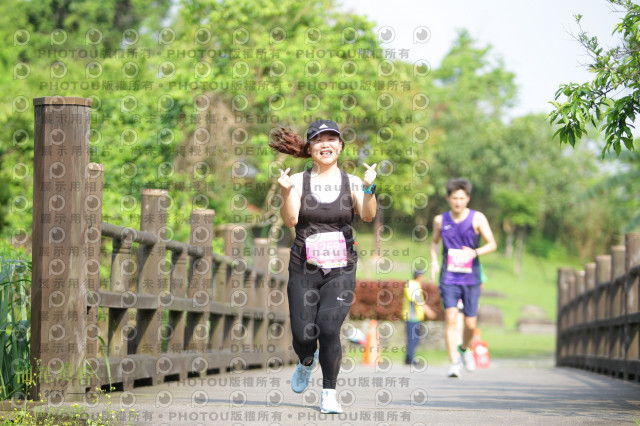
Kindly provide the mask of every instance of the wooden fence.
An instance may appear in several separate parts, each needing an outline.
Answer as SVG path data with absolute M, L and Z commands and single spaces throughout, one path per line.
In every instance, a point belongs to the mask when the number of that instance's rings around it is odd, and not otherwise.
M 640 234 L 627 234 L 624 246 L 612 246 L 610 255 L 596 256 L 595 263 L 587 263 L 582 271 L 576 271 L 570 268 L 563 268 L 558 271 L 558 307 L 556 361 L 557 365 L 575 367 L 630 380 L 640 381 L 640 306 L 639 302 L 640 248 Z
M 166 190 L 146 189 L 142 191 L 140 231 L 102 222 L 103 165 L 89 162 L 90 111 L 91 99 L 66 97 L 35 98 L 34 149 L 33 257 L 31 331 L 31 366 L 38 380 L 33 393 L 53 404 L 91 397 L 95 387 L 113 384 L 119 389 L 127 390 L 140 385 L 150 385 L 228 370 L 289 363 L 293 361 L 286 295 L 286 267 L 289 249 L 277 249 L 268 239 L 257 238 L 247 245 L 248 231 L 242 226 L 230 224 L 214 227 L 225 239 L 225 255 L 212 252 L 215 214 L 213 210 L 192 210 L 190 244 L 168 239 L 167 216 L 170 201 Z M 109 280 L 100 280 L 101 249 L 109 239 L 112 243 Z

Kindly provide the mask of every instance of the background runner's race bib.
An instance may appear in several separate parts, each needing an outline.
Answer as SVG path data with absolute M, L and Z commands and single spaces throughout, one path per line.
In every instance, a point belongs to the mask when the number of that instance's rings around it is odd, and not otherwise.
M 473 259 L 465 254 L 463 250 L 459 249 L 448 249 L 447 270 L 452 272 L 465 273 L 471 273 L 472 271 Z
M 325 269 L 342 267 L 347 266 L 347 252 L 346 243 L 344 235 L 340 230 L 333 232 L 326 232 L 314 234 L 306 238 L 305 242 L 307 262 Z

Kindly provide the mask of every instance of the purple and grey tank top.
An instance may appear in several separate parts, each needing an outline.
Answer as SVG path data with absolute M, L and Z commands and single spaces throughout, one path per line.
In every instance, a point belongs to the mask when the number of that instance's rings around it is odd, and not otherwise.
M 454 222 L 449 211 L 443 213 L 442 218 L 441 236 L 443 241 L 443 253 L 442 266 L 440 276 L 440 284 L 471 285 L 481 284 L 481 276 L 480 265 L 478 256 L 471 261 L 465 261 L 465 258 L 461 256 L 461 248 L 465 246 L 476 249 L 479 245 L 480 235 L 475 233 L 473 226 L 473 217 L 477 211 L 469 210 L 469 213 L 463 221 L 459 223 Z

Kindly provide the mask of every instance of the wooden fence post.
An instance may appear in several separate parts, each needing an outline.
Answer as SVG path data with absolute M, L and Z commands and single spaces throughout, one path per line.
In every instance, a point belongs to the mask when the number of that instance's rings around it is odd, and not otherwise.
M 639 274 L 630 274 L 631 270 L 638 267 L 640 264 L 640 234 L 626 234 L 626 240 L 625 263 L 625 268 L 627 276 L 625 291 L 627 296 L 626 303 L 626 310 L 628 314 L 640 312 L 640 281 Z
M 235 291 L 244 290 L 246 279 L 246 263 L 243 258 L 245 246 L 248 236 L 247 228 L 234 224 L 227 224 L 224 228 L 223 236 L 225 243 L 225 255 L 231 257 L 233 261 L 226 287 L 225 303 L 229 303 L 234 304 L 231 298 Z M 227 319 L 231 321 L 228 336 L 225 336 L 225 348 L 237 349 L 242 348 L 247 340 L 250 326 L 250 318 L 244 318 L 244 312 L 245 310 L 243 306 L 234 306 L 235 316 Z M 240 357 L 232 357 L 230 368 L 237 369 L 242 369 L 247 367 L 246 358 Z
M 565 302 L 567 305 L 568 313 L 566 326 L 571 327 L 576 324 L 577 305 L 578 287 L 578 283 L 580 271 L 572 270 L 572 275 L 568 284 L 567 296 L 567 300 Z
M 162 341 L 161 337 L 162 315 L 162 308 L 158 303 L 161 292 L 168 288 L 167 283 L 170 273 L 166 257 L 166 230 L 168 199 L 168 191 L 161 189 L 142 189 L 140 225 L 141 231 L 153 234 L 156 238 L 155 245 L 140 244 L 138 255 L 138 294 L 153 296 L 155 300 L 151 298 L 149 303 L 142 305 L 139 298 L 136 316 L 136 331 L 137 337 L 135 349 L 135 354 L 144 354 L 156 358 L 160 357 Z M 156 374 L 150 373 L 152 384 L 157 384 L 161 382 L 161 377 Z
M 587 302 L 586 311 L 586 316 L 585 321 L 594 321 L 596 318 L 596 303 L 593 291 L 596 286 L 596 265 L 594 261 L 589 263 L 585 264 L 585 292 L 589 292 L 589 297 Z
M 610 282 L 611 274 L 611 255 L 600 255 L 596 257 L 596 316 L 597 320 L 602 320 L 608 318 L 606 283 Z M 600 358 L 607 355 L 608 341 L 608 334 L 603 327 L 598 327 L 595 332 L 596 348 L 596 356 Z M 600 369 L 600 359 L 597 360 L 596 370 Z
M 612 285 L 616 279 L 625 275 L 625 246 L 620 245 L 611 247 L 611 281 Z M 611 287 L 610 299 L 609 303 L 610 307 L 610 318 L 614 318 L 624 314 L 622 304 L 622 293 L 624 286 L 624 281 L 619 282 Z
M 573 324 L 578 324 L 584 322 L 585 313 L 586 309 L 586 301 L 584 297 L 585 291 L 585 284 L 586 274 L 584 269 L 576 272 L 575 279 L 575 298 L 578 298 L 576 308 L 574 319 L 575 323 Z
M 563 359 L 567 354 L 567 336 L 564 335 L 564 331 L 567 327 L 568 311 L 564 308 L 567 307 L 569 283 L 573 276 L 573 269 L 569 268 L 561 268 L 558 270 L 558 274 L 557 317 L 558 326 L 557 333 L 556 356 L 556 366 L 564 365 L 564 361 Z
M 626 272 L 624 288 L 625 300 L 626 320 L 624 330 L 624 357 L 625 361 L 624 374 L 626 379 L 635 378 L 636 380 L 640 379 L 640 367 L 638 363 L 640 360 L 640 326 L 637 321 L 631 324 L 630 319 L 631 315 L 636 314 L 640 311 L 639 307 L 640 273 L 637 268 L 640 268 L 640 234 L 627 234 L 625 240 L 626 245 L 625 258 L 625 268 Z M 632 271 L 635 267 L 635 273 Z
M 178 298 L 180 299 L 185 298 L 187 283 L 187 267 L 189 256 L 186 248 L 178 253 L 172 252 L 172 261 L 173 265 L 170 280 L 170 291 L 168 297 Z M 174 311 L 170 309 L 168 317 L 168 323 L 170 334 L 167 344 L 167 352 L 179 353 L 183 352 L 185 345 L 185 312 L 181 310 Z
M 600 255 L 596 257 L 596 286 L 597 290 L 596 295 L 596 316 L 598 320 L 607 318 L 608 313 L 606 306 L 606 293 L 602 286 L 603 285 L 610 281 L 611 275 L 611 255 Z
M 188 297 L 193 299 L 195 304 L 202 309 L 197 312 L 189 312 L 186 317 L 188 334 L 187 348 L 191 351 L 195 351 L 202 354 L 206 352 L 209 335 L 207 323 L 209 312 L 209 306 L 213 296 L 211 287 L 213 267 L 212 253 L 213 227 L 215 211 L 210 209 L 192 210 L 191 215 L 191 229 L 190 244 L 202 248 L 204 252 L 204 256 L 200 258 L 193 258 L 190 267 L 188 291 Z M 201 372 L 206 375 L 206 368 Z
M 127 234 L 120 239 L 112 239 L 112 254 L 110 284 L 109 291 L 122 294 L 130 290 L 130 284 L 136 275 L 137 269 L 137 262 L 131 257 L 132 245 L 132 239 L 131 234 Z M 108 338 L 107 342 L 108 346 L 108 356 L 113 358 L 123 358 L 127 356 L 130 336 L 128 325 L 129 320 L 127 308 L 108 308 Z
M 174 306 L 177 300 L 184 300 L 186 291 L 187 279 L 188 247 L 185 243 L 181 251 L 171 251 L 171 258 L 172 265 L 171 269 L 169 291 L 163 291 L 160 300 L 163 306 L 167 311 L 167 322 L 166 327 L 163 327 L 163 334 L 162 338 L 166 340 L 166 351 L 158 361 L 158 365 L 157 369 L 164 373 L 163 381 L 167 380 L 167 376 L 172 376 L 176 375 L 180 381 L 184 381 L 188 376 L 186 365 L 184 358 L 180 358 L 185 346 L 185 335 L 186 313 L 182 310 Z
M 267 341 L 267 330 L 269 318 L 267 311 L 267 288 L 269 277 L 269 264 L 275 250 L 271 245 L 269 239 L 265 238 L 255 238 L 253 248 L 253 262 L 255 273 L 255 277 L 252 288 L 248 289 L 248 297 L 252 302 L 252 307 L 257 311 L 263 314 L 258 317 L 254 316 L 253 333 L 253 346 L 264 355 L 261 362 L 264 366 L 268 355 L 272 352 L 270 342 Z
M 622 293 L 624 286 L 625 264 L 625 246 L 620 245 L 611 247 L 611 278 L 609 287 L 608 308 L 609 313 L 608 318 L 618 318 L 625 313 L 622 309 L 623 301 Z M 609 358 L 619 362 L 611 365 L 611 373 L 619 376 L 623 375 L 624 366 L 621 362 L 624 358 L 624 324 L 609 325 Z
M 89 139 L 91 98 L 55 97 L 34 98 L 34 156 L 32 252 L 32 282 L 31 343 L 30 362 L 34 373 L 41 371 L 31 396 L 55 404 L 66 401 L 81 400 L 86 392 L 81 379 L 86 373 L 84 366 L 85 359 L 87 300 L 87 219 L 85 212 L 87 166 L 89 162 Z
M 596 320 L 596 299 L 595 295 L 596 275 L 596 266 L 595 262 L 585 264 L 585 290 L 588 294 L 586 302 L 586 308 L 584 320 L 586 322 L 591 322 Z M 587 330 L 587 345 L 585 351 L 585 355 L 588 357 L 586 361 L 587 367 L 591 361 L 591 359 L 595 354 L 595 336 L 593 330 Z
M 571 326 L 577 325 L 583 322 L 584 318 L 585 296 L 584 298 L 585 280 L 585 270 L 574 271 L 574 275 L 572 304 L 572 317 Z M 572 355 L 581 357 L 584 356 L 586 345 L 586 332 L 583 330 L 574 334 L 572 344 Z
M 101 330 L 98 318 L 99 311 L 97 294 L 100 289 L 100 263 L 102 235 L 102 217 L 104 165 L 95 163 L 89 163 L 87 177 L 87 197 L 85 201 L 85 211 L 88 229 L 87 234 L 87 290 L 88 294 L 87 307 L 87 325 L 86 348 L 87 366 L 94 375 L 85 385 L 93 390 L 100 385 L 97 375 L 99 364 L 97 359 L 98 353 L 99 337 L 106 339 L 107 335 Z
M 284 357 L 283 362 L 286 364 L 293 360 L 298 360 L 292 346 L 292 334 L 290 325 L 289 310 L 287 291 L 288 268 L 290 257 L 290 248 L 286 247 L 279 247 L 277 250 L 277 258 L 273 259 L 273 264 L 276 274 L 274 285 L 270 290 L 269 300 L 274 306 L 273 310 L 277 312 L 284 320 L 281 324 L 283 328 L 283 336 L 280 342 L 280 346 L 284 352 Z

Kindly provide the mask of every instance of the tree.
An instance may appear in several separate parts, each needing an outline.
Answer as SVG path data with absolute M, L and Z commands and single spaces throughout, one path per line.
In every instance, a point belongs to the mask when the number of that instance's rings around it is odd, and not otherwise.
M 503 63 L 495 59 L 491 46 L 478 47 L 467 31 L 462 31 L 443 60 L 441 66 L 433 72 L 435 81 L 433 95 L 433 117 L 430 123 L 434 144 L 432 148 L 434 157 L 430 172 L 430 177 L 439 195 L 444 200 L 446 180 L 455 177 L 465 177 L 474 184 L 472 198 L 474 207 L 483 211 L 488 207 L 489 195 L 496 169 L 499 164 L 498 154 L 501 148 L 502 135 L 505 127 L 501 120 L 504 110 L 510 106 L 516 94 L 515 75 L 506 70 Z M 439 205 L 435 203 L 428 205 L 427 217 L 447 206 L 443 200 Z
M 412 65 L 386 56 L 368 18 L 338 11 L 333 0 L 296 1 L 218 0 L 172 2 L 168 0 L 106 0 L 98 7 L 87 0 L 70 2 L 20 0 L 0 5 L 0 37 L 9 42 L 0 49 L 0 86 L 11 89 L 1 92 L 0 131 L 0 236 L 19 229 L 30 230 L 33 151 L 33 109 L 30 98 L 52 95 L 92 97 L 91 161 L 105 163 L 104 213 L 107 222 L 135 227 L 140 219 L 135 203 L 141 188 L 165 188 L 174 202 L 167 219 L 176 240 L 188 239 L 186 211 L 190 207 L 216 209 L 216 222 L 260 222 L 278 209 L 267 195 L 284 160 L 267 147 L 268 131 L 277 126 L 291 127 L 302 135 L 310 121 L 321 116 L 335 119 L 345 130 L 347 143 L 341 165 L 350 173 L 362 175 L 362 162 L 378 163 L 381 176 L 377 194 L 389 209 L 412 213 L 414 192 L 427 193 L 431 183 L 416 171 L 416 163 L 430 160 L 423 131 L 429 109 L 425 100 L 432 82 Z M 308 162 L 286 157 L 286 165 L 300 171 Z
M 574 16 L 580 29 L 577 39 L 584 47 L 594 62 L 587 66 L 596 76 L 590 83 L 579 84 L 575 83 L 562 84 L 559 88 L 552 103 L 555 109 L 549 114 L 550 123 L 559 125 L 557 132 L 561 143 L 567 143 L 573 146 L 584 135 L 589 124 L 597 127 L 602 124 L 601 130 L 605 132 L 605 144 L 602 150 L 602 156 L 612 148 L 619 156 L 623 144 L 629 151 L 634 149 L 632 130 L 636 115 L 640 110 L 640 6 L 629 0 L 608 0 L 612 5 L 621 6 L 626 14 L 620 23 L 615 26 L 613 33 L 621 35 L 621 45 L 608 49 L 602 47 L 597 37 L 591 36 L 580 27 L 581 14 Z
M 613 197 L 617 210 L 628 213 L 619 218 L 625 224 L 622 229 L 622 233 L 632 232 L 640 228 L 640 202 L 637 196 L 640 191 L 640 155 L 636 152 L 623 152 L 619 157 L 619 167 L 614 174 L 606 177 L 589 188 L 583 198 L 589 200 L 600 200 L 608 196 Z
M 514 265 L 514 275 L 519 276 L 522 270 L 522 265 L 524 250 L 524 240 L 528 228 L 533 228 L 538 221 L 540 215 L 539 208 L 543 194 L 540 186 L 538 186 L 533 183 L 526 188 L 519 188 L 515 189 L 506 186 L 497 188 L 492 192 L 492 199 L 500 209 L 505 211 L 503 222 L 509 223 L 510 229 L 505 229 L 509 240 L 514 233 L 516 237 L 516 245 Z M 511 250 L 509 241 L 508 240 L 507 249 Z

